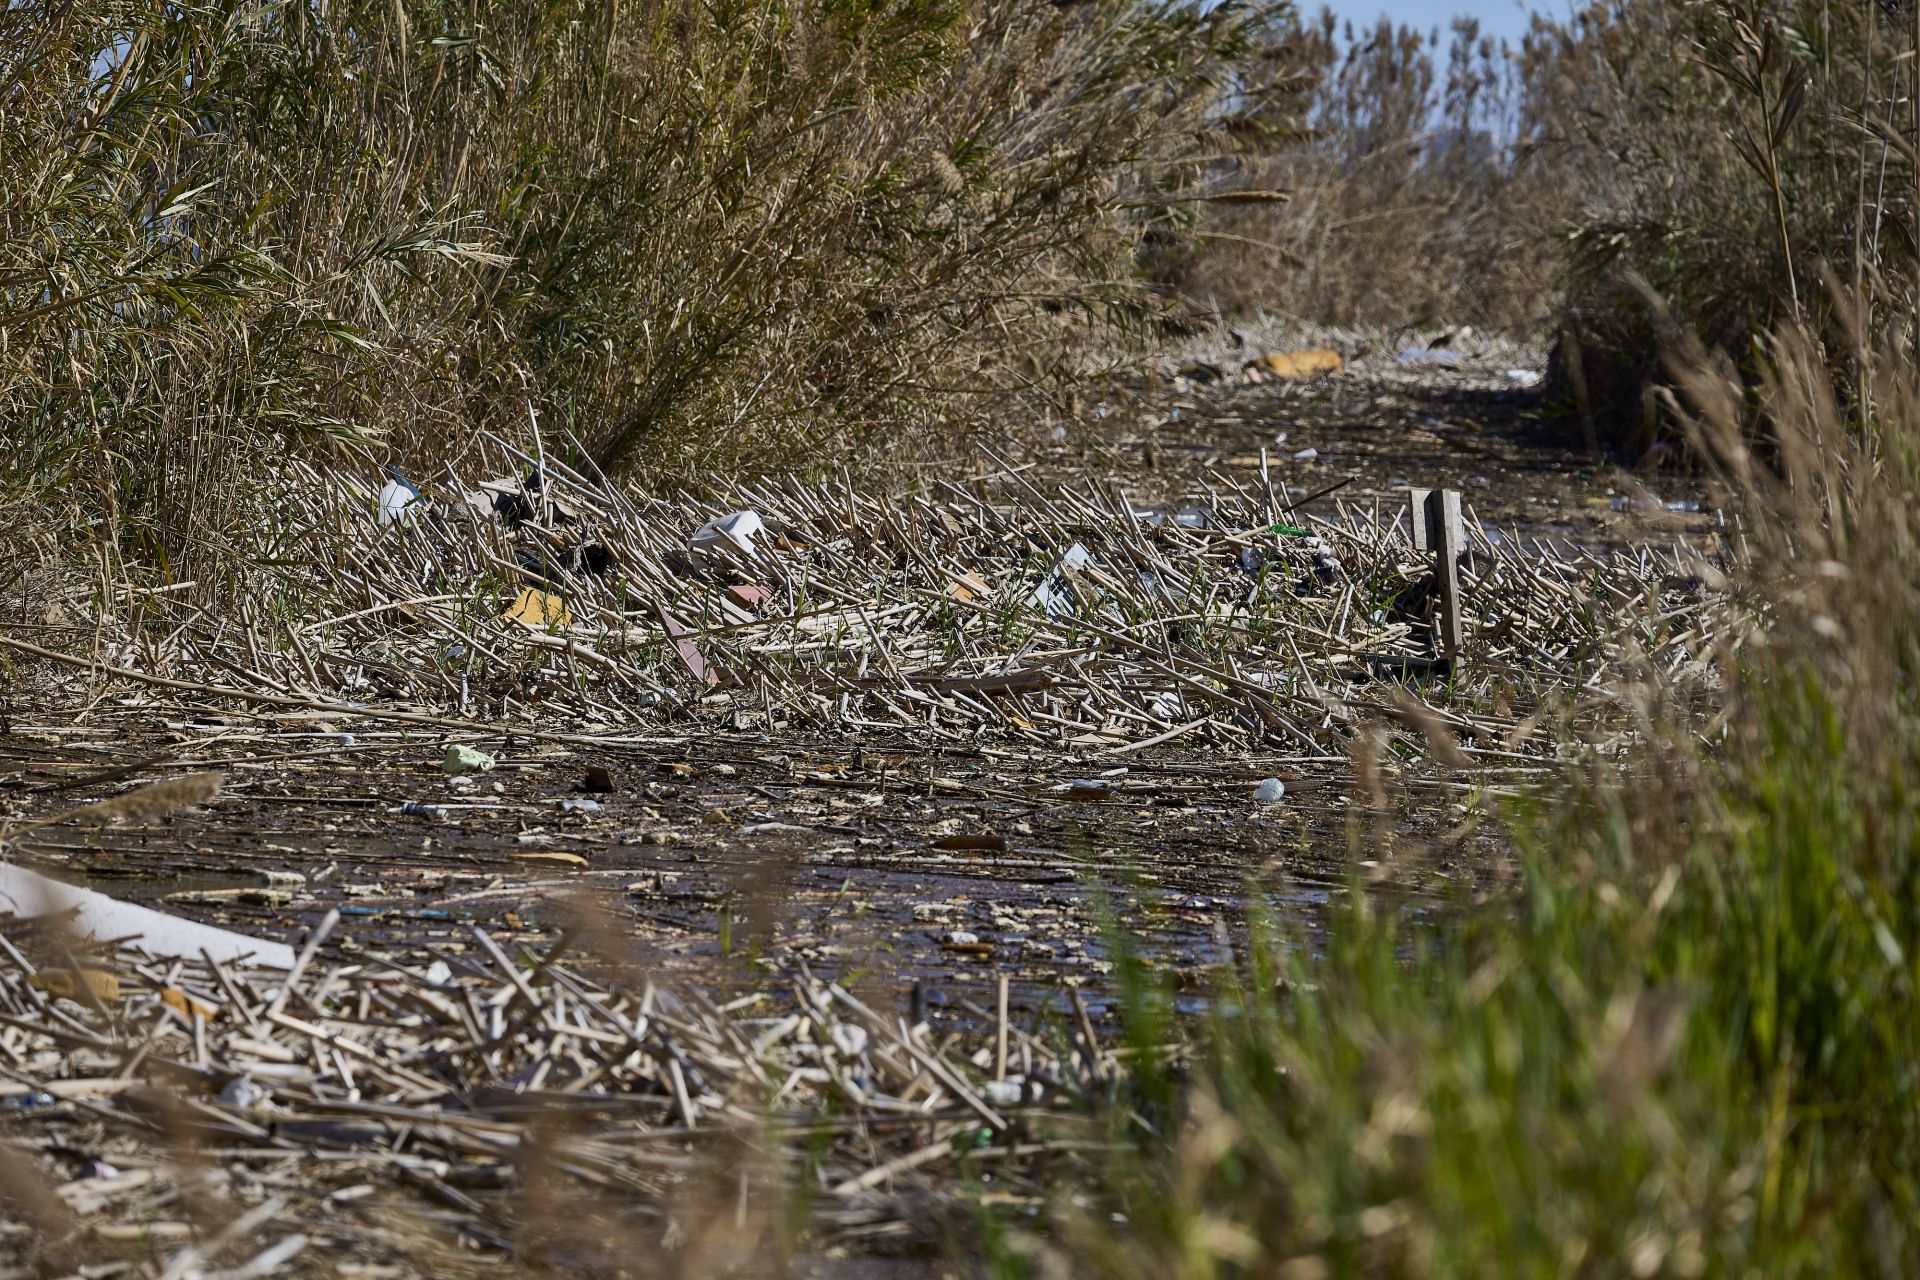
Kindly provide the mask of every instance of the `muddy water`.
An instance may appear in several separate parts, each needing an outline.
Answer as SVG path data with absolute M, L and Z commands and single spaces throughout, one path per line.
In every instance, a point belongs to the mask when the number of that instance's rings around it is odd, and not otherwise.
M 1186 1007 L 1199 1008 L 1215 970 L 1244 947 L 1249 905 L 1310 946 L 1367 847 L 1350 835 L 1349 801 L 1331 764 L 1315 774 L 1274 759 L 1162 759 L 1107 766 L 1102 795 L 1066 790 L 1091 764 L 1042 755 L 959 756 L 871 742 L 856 755 L 827 740 L 693 739 L 640 752 L 524 751 L 468 787 L 439 774 L 439 739 L 383 742 L 377 751 L 275 760 L 272 742 L 228 764 L 228 789 L 211 807 L 143 828 L 46 829 L 23 843 L 22 860 L 55 875 L 223 927 L 295 942 L 331 908 L 342 914 L 331 952 L 388 951 L 424 963 L 466 954 L 476 925 L 537 955 L 561 943 L 635 976 L 688 975 L 725 994 L 778 986 L 777 970 L 797 964 L 845 979 L 904 1012 L 952 1019 L 992 1005 L 1004 973 L 1017 1010 L 1059 1009 L 1076 989 L 1096 1014 L 1107 1004 L 1117 936 L 1176 977 Z M 1401 841 L 1404 868 L 1373 871 L 1381 888 L 1437 901 L 1484 853 L 1425 854 L 1413 832 Z M 1250 782 L 1277 770 L 1291 779 L 1283 804 L 1253 806 Z M 610 768 L 614 792 L 582 791 L 588 763 Z M 69 771 L 44 756 L 28 771 L 46 787 Z M 149 760 L 158 744 L 130 743 L 125 758 Z M 72 764 L 101 768 L 97 750 Z M 36 810 L 64 803 L 51 791 Z

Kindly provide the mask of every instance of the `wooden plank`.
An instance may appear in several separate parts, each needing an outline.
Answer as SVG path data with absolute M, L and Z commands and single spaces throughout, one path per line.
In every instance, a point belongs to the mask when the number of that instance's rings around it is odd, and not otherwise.
M 1435 623 L 1436 647 L 1451 659 L 1457 659 L 1464 646 L 1464 619 L 1460 591 L 1458 564 L 1466 545 L 1461 509 L 1461 496 L 1458 491 L 1442 489 L 1428 493 L 1425 500 L 1425 517 L 1424 523 L 1433 557 L 1433 571 L 1437 602 Z
M 1434 490 L 1413 487 L 1410 491 L 1412 537 L 1415 550 L 1420 553 L 1430 553 L 1432 545 L 1428 513 L 1428 501 Z

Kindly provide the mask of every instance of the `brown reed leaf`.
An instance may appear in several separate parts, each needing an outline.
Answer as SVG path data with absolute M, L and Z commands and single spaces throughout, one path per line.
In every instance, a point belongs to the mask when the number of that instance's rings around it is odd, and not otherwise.
M 84 982 L 97 998 L 104 1002 L 118 999 L 121 991 L 119 980 L 113 973 L 102 969 L 81 968 L 76 979 L 75 971 L 70 969 L 47 969 L 29 976 L 30 985 L 58 997 L 72 999 L 77 998 L 80 983 Z
M 1454 769 L 1467 769 L 1472 767 L 1473 761 L 1460 747 L 1453 734 L 1438 715 L 1427 705 L 1403 692 L 1396 691 L 1395 704 L 1396 718 L 1416 729 L 1425 737 L 1434 758 L 1447 767 Z

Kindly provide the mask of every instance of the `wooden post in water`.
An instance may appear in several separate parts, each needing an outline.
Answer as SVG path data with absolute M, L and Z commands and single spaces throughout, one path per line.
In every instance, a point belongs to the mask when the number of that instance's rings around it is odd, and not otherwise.
M 1413 532 L 1416 550 L 1433 554 L 1433 581 L 1436 604 L 1435 648 L 1450 659 L 1457 659 L 1464 646 L 1464 614 L 1460 594 L 1458 563 L 1466 547 L 1460 492 L 1448 489 L 1411 491 Z

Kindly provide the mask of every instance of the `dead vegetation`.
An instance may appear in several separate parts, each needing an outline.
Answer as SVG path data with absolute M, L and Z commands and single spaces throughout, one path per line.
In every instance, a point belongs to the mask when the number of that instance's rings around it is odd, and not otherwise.
M 239 1278 L 338 1267 L 363 1273 L 766 1273 L 891 1250 L 1014 1274 L 1482 1274 L 1491 1241 L 1516 1271 L 1903 1271 L 1915 1194 L 1912 421 L 1914 155 L 1905 114 L 1920 69 L 1884 5 L 1593 5 L 1508 57 L 1459 27 L 1443 88 L 1435 46 L 1386 26 L 1354 42 L 1262 7 L 561 5 L 486 15 L 377 3 L 239 8 L 126 1 L 12 5 L 0 19 L 0 552 L 7 723 L 18 707 L 49 711 L 7 800 L 0 1095 L 17 1159 L 0 1175 L 1 1245 L 24 1269 Z M 1236 895 L 1193 895 L 1183 956 L 1152 952 L 1144 891 L 1109 904 L 1103 955 L 1024 1025 L 1008 1009 L 1011 946 L 1055 954 L 993 902 L 994 940 L 937 902 L 910 917 L 955 962 L 1002 969 L 930 1019 L 858 993 L 852 969 L 874 965 L 896 1006 L 918 942 L 755 954 L 741 995 L 668 978 L 600 913 L 607 897 L 556 900 L 591 872 L 626 877 L 522 828 L 514 852 L 434 849 L 412 860 L 540 869 L 553 913 L 508 941 L 467 924 L 399 945 L 343 924 L 348 885 L 317 881 L 255 913 L 260 937 L 61 888 L 17 863 L 86 867 L 130 832 L 145 852 L 260 752 L 340 775 L 356 734 L 444 748 L 451 795 L 493 738 L 641 761 L 673 775 L 655 748 L 754 740 L 740 801 L 696 819 L 739 834 L 755 863 L 681 930 L 708 929 L 738 984 L 735 908 L 757 948 L 798 910 L 780 744 L 804 735 L 850 753 L 875 805 L 908 807 L 869 748 L 922 765 L 910 843 L 843 824 L 857 874 L 1036 872 L 1087 892 L 1061 906 L 1063 930 L 1125 869 L 1106 814 L 1161 802 Z M 1539 402 L 1503 399 L 1541 379 L 1454 323 L 1530 324 L 1556 308 L 1555 389 L 1580 420 L 1581 458 L 1548 493 L 1504 494 Z M 1272 347 L 1223 324 L 1147 380 L 1106 344 L 1161 313 L 1241 307 L 1374 322 L 1388 336 Z M 1346 885 L 1319 884 L 1310 926 L 1266 928 L 1291 837 L 1339 846 Z M 1423 835 L 1496 841 L 1499 872 L 1402 898 Z M 1683 453 L 1711 476 L 1707 507 L 1595 469 L 1602 445 L 1656 461 Z M 982 816 L 1071 810 L 1072 849 L 1012 847 Z M 1472 460 L 1464 505 L 1379 467 L 1397 456 Z M 448 816 L 430 797 L 357 795 L 384 841 Z M 1334 405 L 1341 472 L 1287 439 Z M 1199 434 L 1205 473 L 1166 480 L 1163 460 Z M 125 739 L 114 751 L 41 750 L 62 731 Z M 663 875 L 622 888 L 629 911 L 668 896 Z M 226 913 L 231 890 L 188 890 L 174 905 Z

